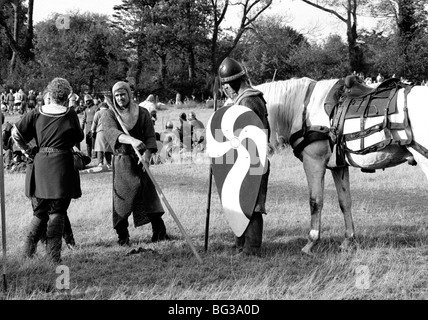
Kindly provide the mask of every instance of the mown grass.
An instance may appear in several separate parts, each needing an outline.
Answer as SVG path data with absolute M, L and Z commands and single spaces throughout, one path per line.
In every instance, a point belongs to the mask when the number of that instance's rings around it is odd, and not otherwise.
M 351 167 L 351 188 L 353 199 L 353 213 L 357 235 L 354 251 L 342 252 L 338 249 L 344 234 L 344 225 L 331 175 L 327 172 L 325 184 L 325 201 L 322 220 L 322 238 L 312 257 L 301 253 L 309 228 L 309 206 L 307 183 L 301 163 L 287 149 L 272 156 L 267 205 L 269 214 L 265 216 L 262 257 L 236 257 L 231 249 L 235 239 L 222 214 L 218 195 L 214 186 L 212 194 L 208 252 L 204 252 L 204 244 L 209 168 L 207 164 L 197 164 L 189 162 L 151 166 L 152 173 L 203 261 L 199 264 L 167 209 L 164 217 L 168 232 L 174 240 L 155 244 L 150 243 L 151 226 L 134 228 L 130 217 L 130 229 L 132 248 L 143 247 L 146 251 L 133 255 L 126 255 L 131 248 L 123 248 L 116 245 L 116 234 L 112 228 L 111 207 L 111 172 L 81 175 L 83 196 L 71 203 L 69 213 L 77 243 L 75 251 L 63 248 L 63 264 L 70 269 L 70 290 L 58 290 L 56 283 L 59 276 L 54 266 L 46 261 L 44 248 L 39 245 L 37 258 L 30 260 L 21 259 L 21 250 L 32 213 L 29 200 L 24 197 L 24 174 L 5 174 L 7 229 L 7 269 L 8 291 L 1 296 L 5 299 L 57 300 L 61 299 L 106 300 L 170 300 L 174 299 L 217 300 L 360 299 L 428 299 L 428 226 L 426 206 L 427 182 L 420 168 L 403 165 L 369 175 Z M 212 113 L 209 109 L 168 109 L 158 111 L 157 132 L 161 129 L 162 119 L 178 119 L 178 113 L 194 110 L 205 124 Z

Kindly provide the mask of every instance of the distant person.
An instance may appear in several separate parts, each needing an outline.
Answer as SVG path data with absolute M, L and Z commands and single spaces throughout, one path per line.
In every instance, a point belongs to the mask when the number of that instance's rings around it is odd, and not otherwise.
M 82 128 L 85 134 L 85 138 L 87 154 L 90 158 L 96 158 L 96 156 L 93 152 L 93 147 L 94 143 L 91 130 L 93 119 L 94 118 L 97 106 L 94 103 L 92 96 L 88 94 L 87 93 L 84 97 L 85 109 L 83 113 Z
M 69 96 L 69 107 L 75 108 L 73 109 L 76 111 L 78 110 L 76 110 L 78 105 L 79 97 L 77 94 L 72 91 Z
M 34 158 L 34 163 L 27 171 L 25 193 L 31 200 L 33 211 L 33 216 L 24 246 L 24 257 L 31 257 L 35 254 L 38 242 L 46 231 L 46 251 L 49 258 L 55 263 L 61 263 L 61 254 L 62 240 L 68 208 L 72 200 L 82 196 L 80 182 L 79 171 L 75 170 L 73 156 L 71 150 L 75 144 L 83 139 L 83 132 L 80 127 L 78 117 L 74 110 L 68 107 L 68 96 L 72 90 L 68 80 L 61 78 L 54 78 L 46 88 L 46 102 L 51 102 L 26 114 L 17 122 L 12 130 L 12 138 L 28 157 Z M 37 148 L 31 147 L 31 141 L 37 141 Z
M 77 107 L 76 111 L 79 115 L 79 113 L 83 113 L 85 109 L 84 99 L 83 101 L 83 99 L 79 99 L 78 107 Z
M 41 93 L 40 91 L 36 97 L 36 101 L 38 107 L 39 105 L 39 107 L 43 105 L 44 105 L 44 100 L 42 92 Z
M 176 93 L 176 97 L 175 102 L 176 105 L 181 104 L 182 104 L 182 100 L 181 95 L 180 93 Z
M 190 123 L 192 139 L 192 147 L 195 148 L 199 146 L 204 143 L 205 137 L 205 128 L 203 123 L 198 119 L 197 120 L 196 113 L 192 111 L 188 114 L 188 119 Z
M 140 107 L 142 107 L 146 108 L 149 112 L 156 111 L 157 107 L 156 106 L 155 96 L 152 94 L 150 94 L 144 101 L 139 104 Z
M 165 126 L 165 130 L 163 130 L 160 134 L 160 141 L 163 143 L 169 142 L 173 140 L 177 143 L 179 144 L 179 138 L 175 132 L 173 131 L 174 127 L 173 122 L 168 120 Z
M 14 101 L 15 99 L 14 94 L 12 89 L 10 89 L 8 93 L 6 99 L 7 97 L 8 110 L 10 114 L 13 114 L 14 110 Z
M 19 91 L 21 98 L 21 103 L 20 110 L 19 110 L 21 114 L 25 113 L 27 112 L 28 100 L 28 95 L 23 91 L 25 90 L 21 89 Z
M 160 156 L 163 161 L 164 162 L 172 159 L 173 154 L 178 154 L 180 150 L 180 141 L 178 133 L 174 128 L 173 121 L 168 121 L 165 126 L 165 130 L 160 133 L 160 140 L 164 146 L 160 152 Z
M 21 109 L 22 99 L 21 93 L 18 91 L 17 90 L 14 94 L 14 104 L 13 111 L 21 113 Z
M 7 95 L 6 91 L 2 92 L 1 92 L 0 96 L 0 100 L 1 104 L 7 105 Z
M 109 170 L 111 167 L 111 162 L 112 158 L 113 150 L 109 144 L 105 136 L 103 128 L 102 119 L 103 116 L 108 109 L 107 103 L 103 102 L 99 104 L 99 110 L 95 113 L 91 128 L 92 136 L 95 141 L 93 150 L 97 153 L 97 161 L 98 161 L 97 165 L 101 166 L 105 165 Z
M 36 104 L 36 96 L 34 90 L 30 90 L 28 96 L 28 108 L 30 111 L 35 108 Z
M 183 129 L 184 125 L 187 121 L 187 116 L 185 112 L 183 112 L 179 114 L 179 123 L 180 123 L 178 127 L 179 128 L 180 136 L 180 140 L 182 143 L 183 139 Z

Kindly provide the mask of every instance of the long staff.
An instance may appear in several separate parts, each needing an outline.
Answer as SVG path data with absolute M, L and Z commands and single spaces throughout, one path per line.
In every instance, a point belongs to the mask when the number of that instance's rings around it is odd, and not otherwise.
M 3 285 L 4 291 L 7 291 L 6 267 L 6 219 L 5 214 L 6 216 L 5 207 L 4 177 L 3 154 L 3 143 L 2 130 L 0 130 L 0 191 L 1 211 L 1 215 L 2 235 L 2 239 L 3 261 L 3 271 L 2 269 L 3 277 Z
M 169 203 L 163 193 L 160 187 L 149 169 L 149 167 L 143 158 L 139 150 L 134 147 L 133 148 L 144 168 L 147 173 L 152 181 L 161 198 L 168 209 L 180 230 L 197 259 L 202 264 L 202 260 L 195 249 L 181 224 Z M 106 102 L 113 111 L 124 133 L 130 136 L 129 132 L 126 128 L 118 112 L 113 104 L 108 97 L 104 97 Z
M 212 186 L 212 164 L 210 164 L 209 171 L 208 193 L 207 198 L 206 218 L 205 237 L 204 250 L 207 251 L 208 249 L 209 227 L 210 213 L 211 202 Z M 214 106 L 213 104 L 214 110 L 214 114 L 217 110 L 217 100 L 218 84 L 218 80 L 216 76 L 214 80 L 213 92 Z

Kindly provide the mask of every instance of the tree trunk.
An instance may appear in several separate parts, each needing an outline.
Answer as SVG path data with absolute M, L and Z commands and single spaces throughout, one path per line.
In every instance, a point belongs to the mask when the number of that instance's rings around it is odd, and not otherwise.
M 34 53 L 33 48 L 34 50 L 33 40 L 34 36 L 33 19 L 33 14 L 34 0 L 29 0 L 28 7 L 28 24 L 26 34 L 25 44 L 24 48 L 26 57 L 26 61 L 33 60 L 34 60 Z
M 139 88 L 140 78 L 142 73 L 143 65 L 144 67 L 143 60 L 143 50 L 142 45 L 138 45 L 137 50 L 137 61 L 135 79 L 135 89 L 138 90 Z M 141 41 L 140 43 L 142 43 Z
M 159 64 L 160 71 L 159 69 L 162 84 L 164 84 L 167 76 L 167 64 L 166 62 L 167 58 L 167 54 L 165 53 L 163 53 L 158 55 L 159 56 L 159 60 L 160 66 Z
M 12 6 L 14 11 L 14 15 L 13 38 L 16 44 L 18 44 L 18 36 L 19 16 L 19 5 L 18 0 L 16 0 L 11 4 Z M 14 49 L 12 55 L 12 57 L 10 63 L 9 75 L 12 76 L 16 66 L 17 53 Z
M 357 42 L 357 37 L 358 37 L 356 29 L 356 21 L 352 22 L 348 20 L 347 36 L 349 57 L 350 61 L 350 65 L 351 71 L 361 72 L 364 68 L 363 53 L 359 46 Z

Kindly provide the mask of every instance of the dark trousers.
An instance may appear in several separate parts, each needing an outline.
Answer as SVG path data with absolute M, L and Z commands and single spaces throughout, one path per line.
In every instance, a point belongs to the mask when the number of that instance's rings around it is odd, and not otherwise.
M 64 231 L 65 222 L 67 215 L 67 211 L 71 201 L 71 198 L 59 199 L 44 199 L 33 197 L 31 200 L 33 211 L 33 216 L 25 244 L 24 249 L 24 255 L 30 257 L 36 252 L 37 244 L 39 240 L 43 237 L 44 232 L 46 232 L 46 246 L 49 257 L 55 262 L 61 262 L 61 254 L 62 238 Z
M 86 133 L 85 140 L 87 148 L 87 154 L 91 159 L 92 157 L 93 141 L 92 137 L 92 133 L 89 131 L 90 132 Z

